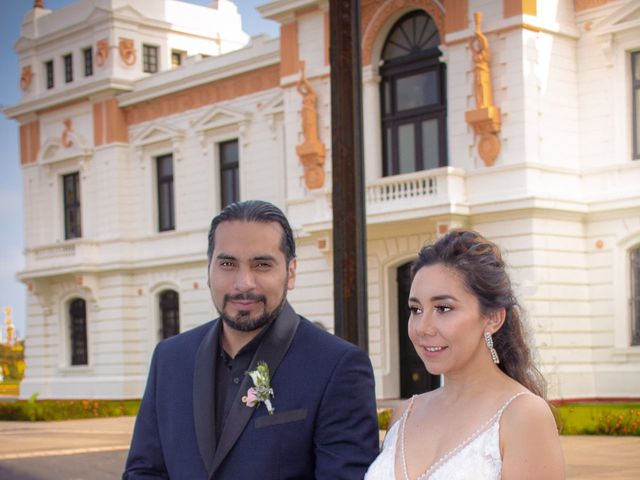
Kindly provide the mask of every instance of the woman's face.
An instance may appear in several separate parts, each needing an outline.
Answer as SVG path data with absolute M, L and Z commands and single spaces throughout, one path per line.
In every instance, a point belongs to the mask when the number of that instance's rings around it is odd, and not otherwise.
M 411 287 L 409 299 L 410 316 L 408 324 L 409 336 L 416 350 L 430 373 L 436 375 L 449 373 L 462 369 L 471 362 L 490 360 L 490 355 L 484 343 L 483 333 L 488 320 L 481 315 L 479 300 L 465 288 L 461 274 L 440 264 L 421 268 L 416 274 Z

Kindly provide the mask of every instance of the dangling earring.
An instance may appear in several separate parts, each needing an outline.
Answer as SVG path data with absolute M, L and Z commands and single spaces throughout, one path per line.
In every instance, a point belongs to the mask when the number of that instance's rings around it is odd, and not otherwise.
M 484 334 L 485 341 L 488 349 L 489 349 L 493 363 L 495 364 L 499 364 L 499 358 L 497 352 L 494 347 L 493 342 L 493 340 L 491 334 L 487 331 L 485 331 Z

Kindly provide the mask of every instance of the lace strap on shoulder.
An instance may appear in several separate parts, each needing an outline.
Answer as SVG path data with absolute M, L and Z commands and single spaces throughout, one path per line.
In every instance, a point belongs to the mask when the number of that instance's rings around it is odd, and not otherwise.
M 497 413 L 496 418 L 497 416 L 497 421 L 499 421 L 503 413 L 506 409 L 512 402 L 514 400 L 520 396 L 525 395 L 533 395 L 532 393 L 528 392 L 519 392 L 508 399 L 503 405 Z

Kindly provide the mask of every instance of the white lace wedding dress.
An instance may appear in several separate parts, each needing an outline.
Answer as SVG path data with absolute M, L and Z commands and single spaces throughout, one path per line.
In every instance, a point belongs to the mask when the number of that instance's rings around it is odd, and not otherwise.
M 472 435 L 438 460 L 416 480 L 499 480 L 501 476 L 501 469 L 502 465 L 499 442 L 499 424 L 502 413 L 515 398 L 526 393 L 522 392 L 513 396 L 498 410 L 494 416 Z M 408 477 L 403 445 L 405 424 L 412 408 L 415 397 L 413 397 L 409 406 L 405 411 L 401 419 L 392 426 L 387 433 L 382 451 L 366 473 L 365 480 L 396 480 L 395 471 L 396 450 L 400 448 L 403 471 L 402 480 L 415 480 Z

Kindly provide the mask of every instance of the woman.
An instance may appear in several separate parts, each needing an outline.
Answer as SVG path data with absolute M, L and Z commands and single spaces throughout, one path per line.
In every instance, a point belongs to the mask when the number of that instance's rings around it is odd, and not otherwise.
M 394 413 L 382 452 L 367 472 L 365 480 L 464 479 L 564 479 L 564 461 L 554 418 L 544 398 L 544 381 L 532 364 L 531 353 L 526 341 L 518 306 L 499 249 L 476 232 L 458 230 L 448 233 L 434 244 L 422 248 L 412 270 L 413 279 L 409 300 L 409 337 L 430 374 L 444 376 L 442 388 L 411 398 Z

